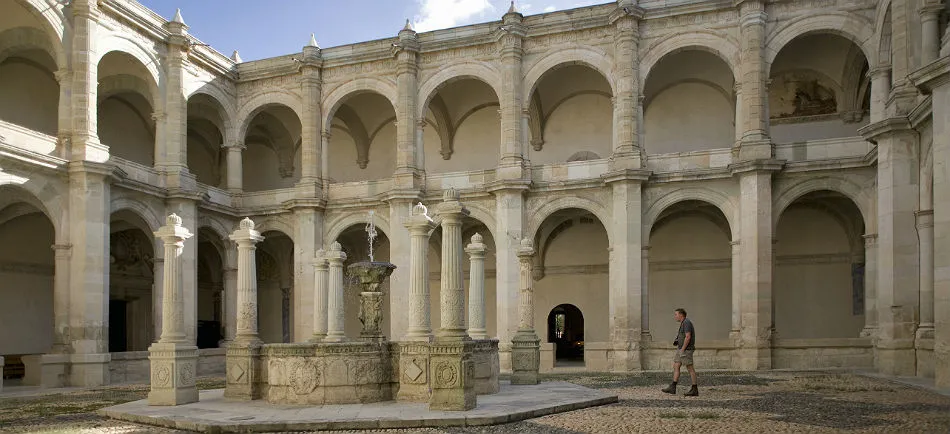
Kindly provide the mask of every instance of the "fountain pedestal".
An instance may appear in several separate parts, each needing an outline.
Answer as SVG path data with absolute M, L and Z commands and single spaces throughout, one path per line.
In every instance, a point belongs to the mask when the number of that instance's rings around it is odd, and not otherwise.
M 379 287 L 384 279 L 388 277 L 395 270 L 395 265 L 387 262 L 364 262 L 353 263 L 347 267 L 348 272 L 357 278 L 361 287 L 359 319 L 362 324 L 360 340 L 368 342 L 384 342 L 385 338 L 381 332 L 383 292 L 379 291 Z

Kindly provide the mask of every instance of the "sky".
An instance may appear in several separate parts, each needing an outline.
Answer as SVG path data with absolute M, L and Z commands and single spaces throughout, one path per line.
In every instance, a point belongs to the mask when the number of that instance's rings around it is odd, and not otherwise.
M 254 60 L 299 52 L 313 33 L 319 45 L 324 48 L 396 36 L 408 17 L 417 32 L 422 32 L 500 19 L 510 5 L 511 0 L 232 0 L 139 0 L 143 5 L 170 20 L 178 7 L 191 34 L 227 56 L 237 49 L 243 61 Z M 611 0 L 516 0 L 516 8 L 525 16 L 609 2 Z

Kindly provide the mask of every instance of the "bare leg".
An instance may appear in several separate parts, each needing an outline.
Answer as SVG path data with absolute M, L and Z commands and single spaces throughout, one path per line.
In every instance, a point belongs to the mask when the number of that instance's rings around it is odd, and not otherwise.
M 673 382 L 678 382 L 679 380 L 680 375 L 681 363 L 679 362 L 674 362 L 673 365 Z M 690 371 L 693 368 L 689 367 Z
M 693 385 L 697 385 L 697 375 L 693 365 L 687 365 L 687 368 L 691 378 L 692 384 Z M 676 378 L 679 375 L 675 375 Z

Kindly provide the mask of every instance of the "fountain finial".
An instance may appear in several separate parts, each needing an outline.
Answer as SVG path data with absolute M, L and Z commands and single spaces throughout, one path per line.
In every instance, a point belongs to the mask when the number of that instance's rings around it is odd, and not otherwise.
M 239 224 L 240 229 L 253 230 L 255 227 L 255 223 L 250 219 L 246 217 L 242 220 L 241 219 L 240 226 Z
M 471 239 L 473 244 L 479 244 L 483 243 L 483 238 L 479 233 L 475 233 L 472 237 Z
M 330 251 L 333 252 L 339 252 L 342 250 L 342 246 L 341 245 L 338 241 L 334 241 L 331 245 L 330 247 Z
M 412 208 L 412 215 L 420 215 L 427 216 L 428 211 L 426 206 L 421 203 L 423 202 L 420 202 Z
M 170 226 L 181 226 L 182 222 L 182 219 L 177 215 L 173 213 L 166 217 L 166 224 Z

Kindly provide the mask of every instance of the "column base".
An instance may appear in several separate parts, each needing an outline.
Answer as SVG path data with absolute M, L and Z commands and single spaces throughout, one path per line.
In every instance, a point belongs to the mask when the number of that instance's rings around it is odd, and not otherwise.
M 149 354 L 151 386 L 148 396 L 148 405 L 159 406 L 173 406 L 191 403 L 198 401 L 198 393 L 196 382 L 198 351 L 197 346 L 180 343 L 163 343 L 155 342 L 149 348 Z
M 770 346 L 760 347 L 751 348 L 747 347 L 742 347 L 736 350 L 736 365 L 739 370 L 748 371 L 768 370 L 772 368 L 771 351 Z
M 611 344 L 611 347 L 609 364 L 611 372 L 632 372 L 642 370 L 640 347 L 639 342 L 616 342 Z
M 234 342 L 226 349 L 226 382 L 224 398 L 234 400 L 251 400 L 260 399 L 262 395 L 261 368 L 261 354 L 262 342 Z
M 498 352 L 499 356 L 499 369 L 501 373 L 510 374 L 512 373 L 512 355 L 511 351 L 512 347 L 511 343 L 499 342 L 499 348 Z
M 111 353 L 92 353 L 90 354 L 73 354 L 69 355 L 69 364 L 70 364 L 68 385 L 72 386 L 83 387 L 91 387 L 107 385 L 111 382 L 111 377 L 109 366 L 111 359 Z
M 429 359 L 430 355 L 428 338 L 426 341 L 410 342 L 399 342 L 399 386 L 396 399 L 400 401 L 427 402 L 431 396 L 429 388 L 430 366 Z
M 770 139 L 767 138 L 763 140 L 756 140 L 744 139 L 739 143 L 738 156 L 738 161 L 743 161 L 769 159 L 773 158 L 773 147 Z
M 917 371 L 916 364 L 916 351 L 914 347 L 914 341 L 910 339 L 904 340 L 895 340 L 879 342 L 875 348 L 874 361 L 877 369 L 881 374 L 896 376 L 915 376 Z
M 862 330 L 859 335 L 859 337 L 866 338 L 873 338 L 876 336 L 877 330 L 876 326 L 865 326 Z
M 56 388 L 68 386 L 67 369 L 69 362 L 70 356 L 66 354 L 42 354 L 40 355 L 33 355 L 23 356 L 22 360 L 25 370 L 24 384 L 46 388 Z
M 936 342 L 934 346 L 934 378 L 936 387 L 945 389 L 950 388 L 950 345 L 945 339 L 941 342 Z
M 437 342 L 430 345 L 432 379 L 431 386 L 432 394 L 429 401 L 429 410 L 458 411 L 466 411 L 476 408 L 475 376 L 474 371 L 473 354 L 475 343 L 470 340 L 461 341 Z
M 540 341 L 534 331 L 518 331 L 512 339 L 511 356 L 512 371 L 511 378 L 511 384 L 516 385 L 534 385 L 539 384 L 540 350 Z

